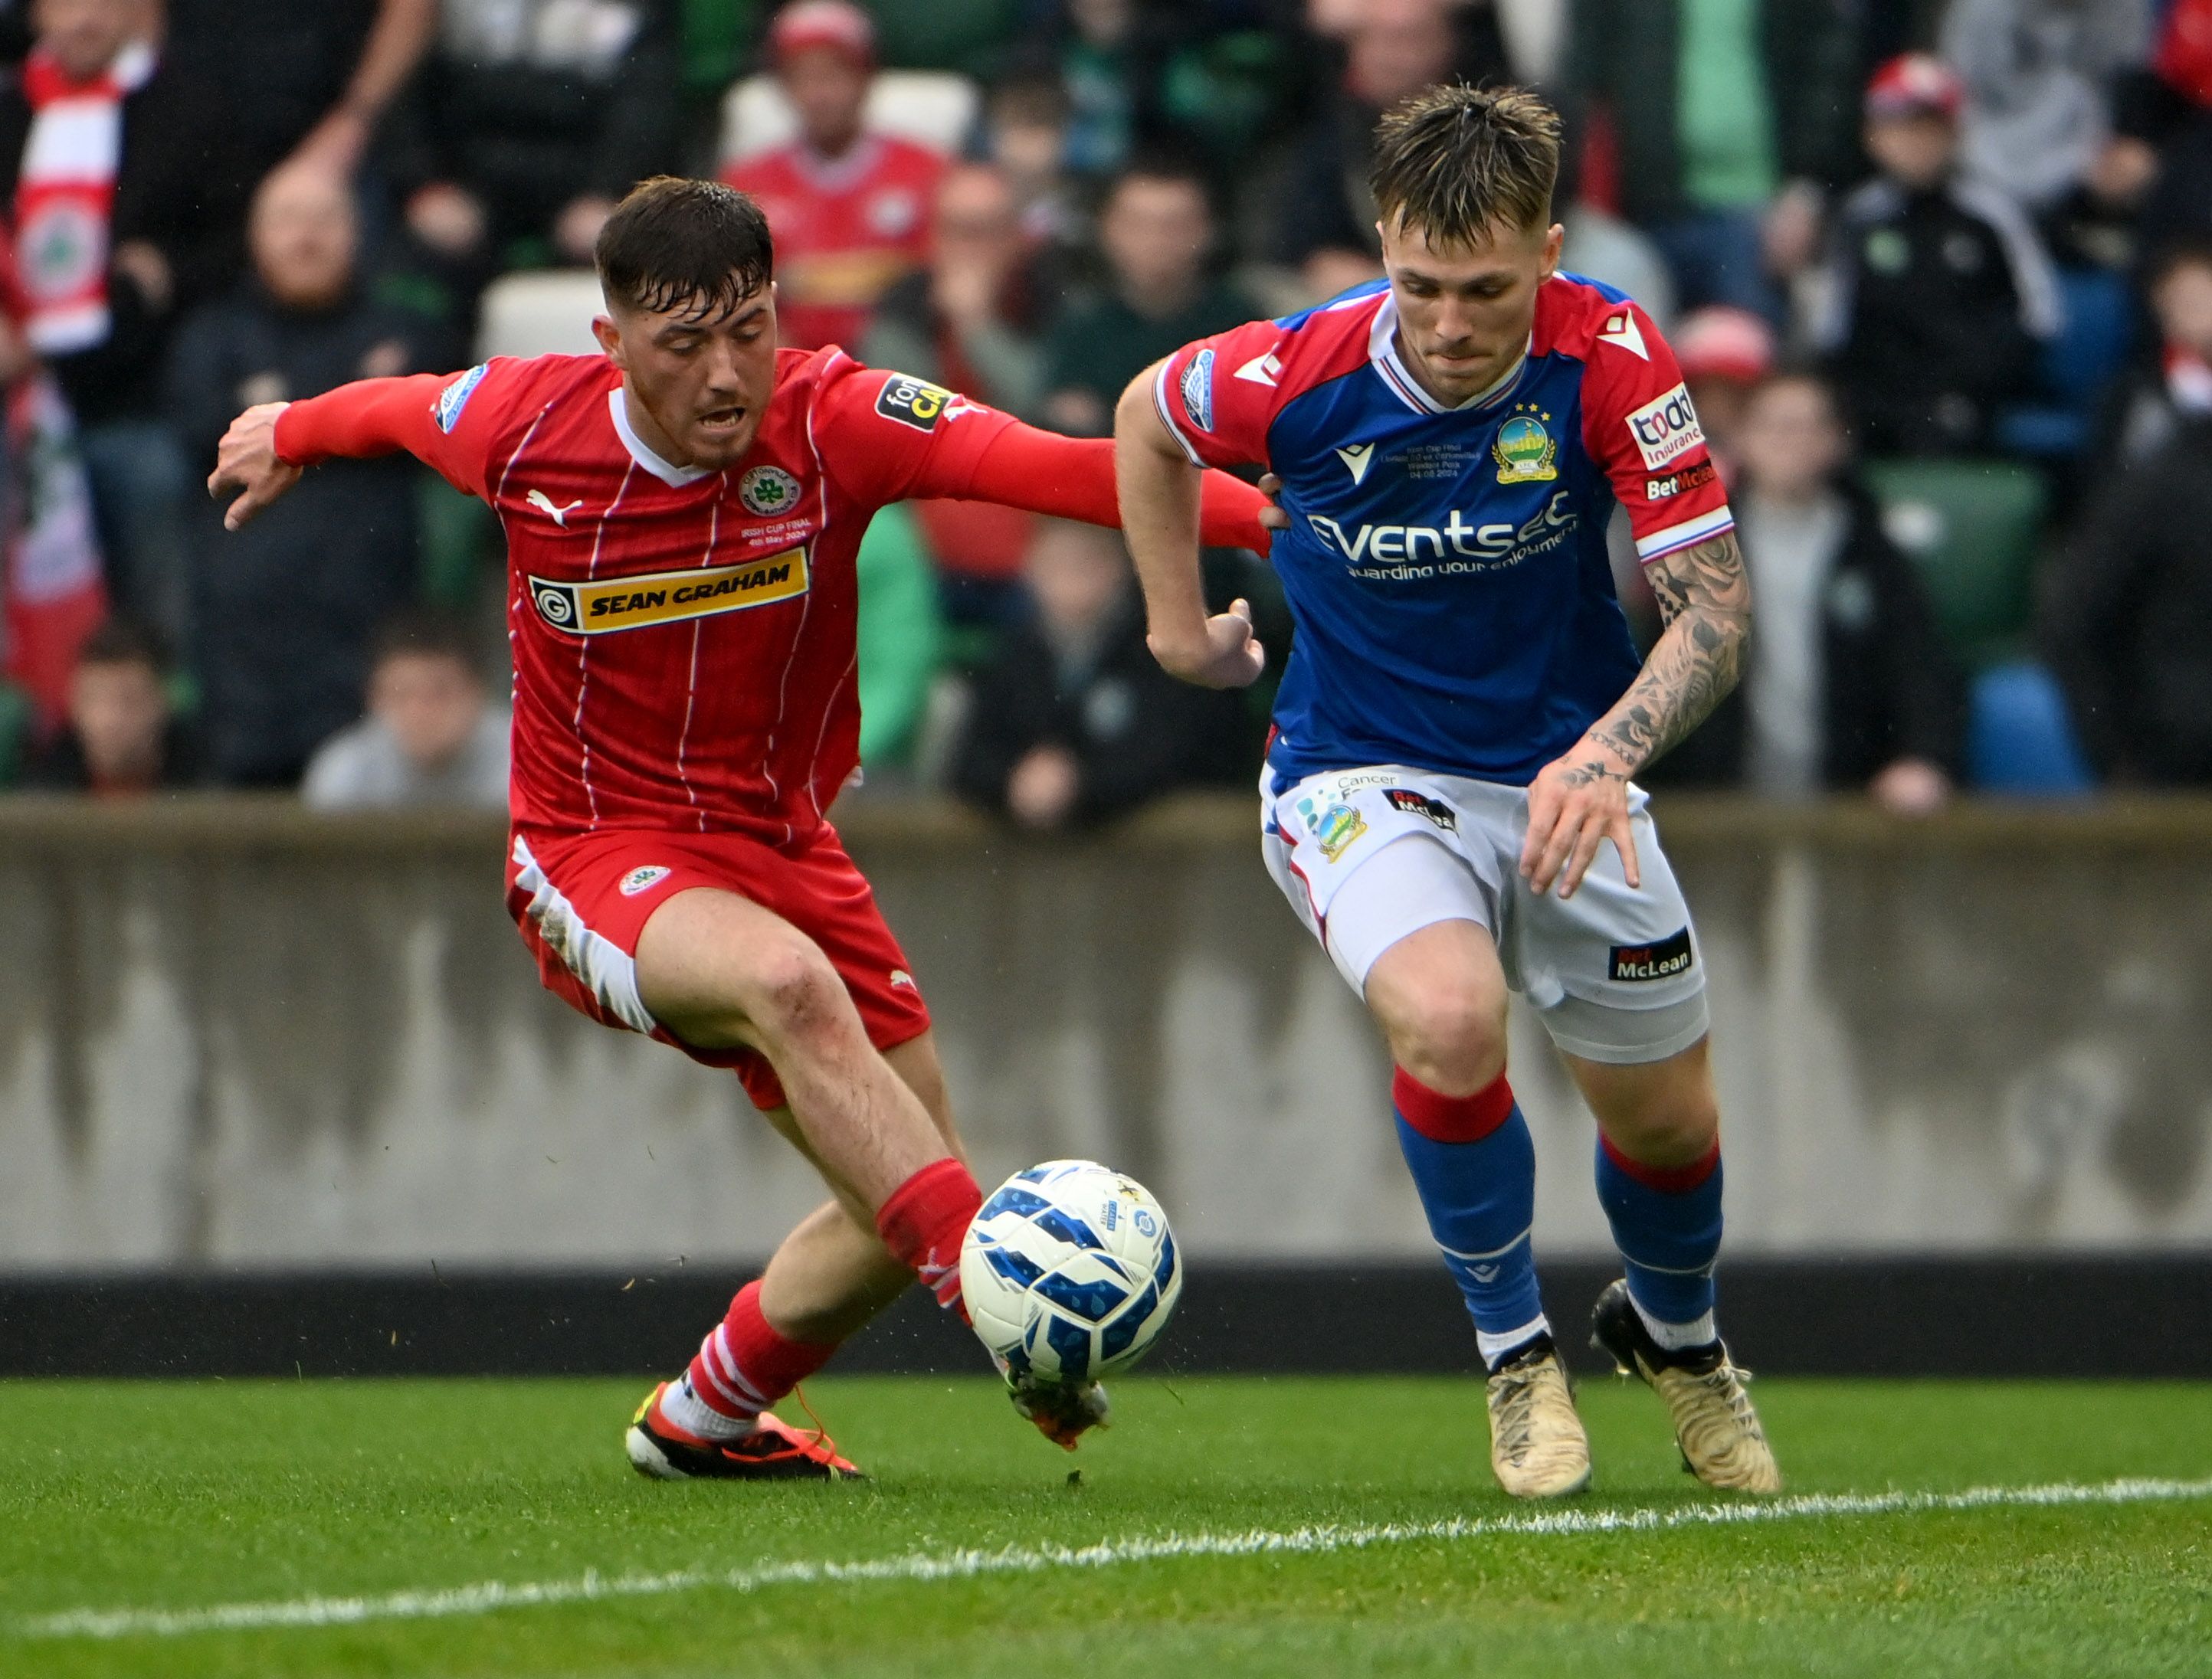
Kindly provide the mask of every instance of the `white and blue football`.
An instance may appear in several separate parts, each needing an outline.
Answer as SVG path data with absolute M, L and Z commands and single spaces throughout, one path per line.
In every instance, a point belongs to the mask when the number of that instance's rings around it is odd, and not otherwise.
M 1093 1161 L 1060 1160 L 1018 1173 L 986 1199 L 963 1240 L 961 1287 L 975 1330 L 988 1349 L 1006 1362 L 1013 1374 L 1048 1381 L 1083 1381 L 1127 1368 L 1147 1353 L 1173 1314 L 1183 1279 L 1166 1215 L 1151 1192 L 1135 1180 Z

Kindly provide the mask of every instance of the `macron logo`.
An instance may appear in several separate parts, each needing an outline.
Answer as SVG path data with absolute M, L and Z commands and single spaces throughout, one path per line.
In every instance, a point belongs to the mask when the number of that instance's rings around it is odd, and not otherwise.
M 1608 319 L 1598 336 L 1599 341 L 1631 352 L 1639 359 L 1648 361 L 1649 356 L 1645 343 L 1632 312 L 1625 312 Z
M 565 530 L 566 513 L 575 510 L 583 505 L 580 499 L 563 506 L 556 506 L 542 489 L 532 488 L 526 498 L 527 505 L 544 512 L 558 526 Z
M 1372 442 L 1337 448 L 1335 452 L 1349 471 L 1355 487 L 1362 483 L 1370 464 L 1374 446 Z
M 1273 350 L 1270 350 L 1261 356 L 1245 363 L 1235 371 L 1235 378 L 1273 388 L 1276 387 L 1282 367 Z

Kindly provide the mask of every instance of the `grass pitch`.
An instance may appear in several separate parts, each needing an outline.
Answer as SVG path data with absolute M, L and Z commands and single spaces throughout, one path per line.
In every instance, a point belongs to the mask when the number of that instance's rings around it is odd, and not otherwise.
M 1723 1505 L 1680 1474 L 1656 1399 L 1638 1387 L 1592 1382 L 1581 1395 L 1599 1465 L 1591 1493 L 1543 1512 L 1510 1504 L 1489 1479 L 1479 1387 L 1466 1380 L 1158 1379 L 1119 1383 L 1116 1427 L 1070 1459 L 1036 1438 L 981 1380 L 822 1379 L 808 1394 L 872 1484 L 769 1488 L 648 1484 L 630 1471 L 617 1446 L 641 1382 L 0 1383 L 0 1675 L 1130 1675 L 1789 1673 L 1825 1676 L 2204 1674 L 2212 1661 L 2212 1386 L 1762 1382 L 1756 1390 L 1795 1494 L 1840 1494 L 1731 1522 L 1695 1519 Z M 1968 1488 L 2094 1488 L 2096 1501 L 1971 1503 Z M 65 1618 L 86 1611 L 177 1611 L 168 1622 Z

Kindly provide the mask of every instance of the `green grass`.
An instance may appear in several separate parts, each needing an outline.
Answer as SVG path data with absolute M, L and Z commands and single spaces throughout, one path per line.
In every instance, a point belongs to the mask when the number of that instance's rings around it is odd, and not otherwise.
M 981 1381 L 823 1379 L 809 1394 L 873 1483 L 763 1488 L 653 1485 L 630 1473 L 617 1443 L 640 1385 L 607 1382 L 0 1383 L 0 1675 L 675 1675 L 1471 1674 L 2203 1675 L 2212 1664 L 2212 1499 L 2074 1507 L 1918 1511 L 1600 1534 L 1496 1533 L 1313 1554 L 1176 1559 L 958 1579 L 704 1588 L 445 1618 L 110 1640 L 24 1638 L 27 1618 L 81 1608 L 166 1608 L 665 1571 L 1265 1528 L 1520 1516 L 1488 1477 L 1479 1392 L 1470 1382 L 1139 1379 L 1120 1385 L 1118 1426 L 1069 1460 L 1028 1433 Z M 1794 1492 L 1854 1492 L 2212 1476 L 2212 1386 L 1770 1382 L 1757 1390 Z M 1582 1511 L 1680 1506 L 1710 1500 L 1680 1472 L 1655 1398 L 1610 1382 L 1584 1388 L 1599 1475 Z

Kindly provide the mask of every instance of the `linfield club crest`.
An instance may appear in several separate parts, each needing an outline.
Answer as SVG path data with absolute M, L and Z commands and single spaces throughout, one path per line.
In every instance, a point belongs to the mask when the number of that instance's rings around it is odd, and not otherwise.
M 1297 809 L 1300 816 L 1318 841 L 1325 859 L 1333 864 L 1350 845 L 1367 830 L 1366 822 L 1355 807 L 1340 800 L 1328 802 L 1324 809 L 1317 807 L 1316 800 L 1310 797 L 1300 799 Z
M 1516 404 L 1516 412 L 1501 424 L 1492 451 L 1498 465 L 1498 482 L 1502 484 L 1553 481 L 1558 476 L 1555 463 L 1558 445 L 1544 423 L 1552 417 L 1532 403 Z

